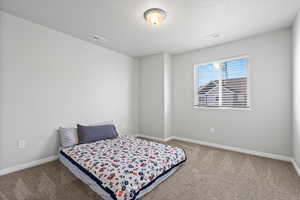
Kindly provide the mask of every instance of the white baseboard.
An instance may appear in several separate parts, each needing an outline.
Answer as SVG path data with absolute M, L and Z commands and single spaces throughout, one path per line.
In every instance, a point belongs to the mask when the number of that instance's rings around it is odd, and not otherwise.
M 282 161 L 291 162 L 293 166 L 295 169 L 295 170 L 299 177 L 300 175 L 300 167 L 297 163 L 292 157 L 276 154 L 274 154 L 262 152 L 235 147 L 213 143 L 206 142 L 198 140 L 189 139 L 175 136 L 172 136 L 163 140 L 168 141 L 173 139 L 191 143 L 198 144 L 202 145 L 226 150 L 233 151 L 246 154 L 269 158 Z
M 167 142 L 170 140 L 178 140 L 191 143 L 198 144 L 205 146 L 207 146 L 226 150 L 233 151 L 246 154 L 269 158 L 277 160 L 285 161 L 290 162 L 292 163 L 298 175 L 300 176 L 300 168 L 297 164 L 295 160 L 292 158 L 287 156 L 262 152 L 235 147 L 213 143 L 206 142 L 198 140 L 191 139 L 179 137 L 177 136 L 173 136 L 166 138 L 161 138 L 140 134 L 136 135 L 133 136 L 137 137 L 141 137 L 144 138 L 158 141 L 163 142 Z M 0 170 L 0 176 L 11 173 L 15 172 L 28 168 L 40 165 L 49 162 L 59 159 L 57 155 L 54 156 L 52 156 L 38 160 L 23 164 L 8 168 Z
M 137 134 L 138 135 L 134 135 L 134 137 L 139 137 L 147 139 L 154 140 L 162 142 L 167 142 L 172 138 L 168 137 L 170 138 L 162 138 L 150 136 L 149 135 Z
M 0 170 L 0 176 L 15 172 L 25 169 L 40 165 L 45 163 L 53 161 L 58 159 L 58 156 L 56 155 L 54 156 L 52 156 L 45 158 L 33 161 L 31 161 L 31 162 L 19 165 L 4 169 Z
M 160 138 L 146 135 L 140 134 L 142 135 L 135 135 L 136 137 L 140 137 L 148 139 L 155 140 L 163 142 L 167 142 L 174 139 L 174 140 L 178 140 L 191 143 L 198 144 L 205 146 L 213 147 L 215 148 L 227 150 L 241 153 L 258 156 L 260 157 L 264 157 L 282 161 L 291 162 L 292 158 L 291 157 L 277 154 L 274 154 L 256 151 L 242 148 L 238 147 L 234 147 L 226 145 L 224 145 L 197 140 L 179 137 L 177 136 L 171 136 L 167 138 Z
M 262 152 L 251 150 L 246 149 L 238 147 L 233 147 L 231 146 L 218 144 L 214 143 L 206 142 L 198 140 L 189 139 L 175 136 L 170 136 L 172 137 L 168 138 L 169 140 L 172 139 L 180 140 L 181 141 L 193 143 L 202 145 L 212 147 L 226 150 L 233 151 L 246 154 L 269 158 L 278 160 L 290 162 L 291 161 L 291 157 L 277 154 L 274 154 Z
M 140 137 L 144 138 L 163 142 L 167 142 L 171 140 L 177 140 L 201 145 L 206 146 L 232 151 L 246 154 L 251 155 L 279 160 L 283 161 L 290 162 L 292 163 L 298 175 L 300 176 L 300 168 L 292 157 L 286 156 L 284 155 L 274 154 L 262 152 L 246 149 L 238 147 L 234 147 L 226 145 L 224 145 L 197 140 L 179 137 L 177 136 L 171 136 L 167 138 L 161 138 L 140 134 L 134 136 L 136 137 Z
M 291 161 L 298 175 L 299 177 L 300 175 L 300 168 L 297 163 L 294 159 L 291 159 Z

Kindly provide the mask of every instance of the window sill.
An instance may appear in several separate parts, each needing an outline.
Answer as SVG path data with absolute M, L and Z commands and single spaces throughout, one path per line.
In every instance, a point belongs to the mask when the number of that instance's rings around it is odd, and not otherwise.
M 194 109 L 205 110 L 228 110 L 232 111 L 230 110 L 237 111 L 251 111 L 251 107 L 247 108 L 239 108 L 223 107 L 204 107 L 194 106 Z

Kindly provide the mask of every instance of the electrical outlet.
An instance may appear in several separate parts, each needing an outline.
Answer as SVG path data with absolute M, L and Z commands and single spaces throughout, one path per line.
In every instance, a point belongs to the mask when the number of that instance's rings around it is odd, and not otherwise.
M 22 139 L 18 141 L 18 147 L 19 149 L 23 149 L 26 148 L 26 140 Z
M 210 128 L 210 133 L 215 133 L 215 128 Z

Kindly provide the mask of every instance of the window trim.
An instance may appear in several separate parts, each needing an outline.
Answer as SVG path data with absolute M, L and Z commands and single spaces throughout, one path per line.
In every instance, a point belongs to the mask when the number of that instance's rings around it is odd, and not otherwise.
M 194 90 L 193 97 L 193 104 L 192 104 L 194 109 L 205 110 L 233 110 L 246 111 L 250 111 L 252 110 L 251 101 L 251 93 L 250 95 L 251 87 L 250 80 L 251 76 L 250 63 L 251 60 L 248 54 L 242 54 L 244 55 L 239 55 L 215 60 L 204 62 L 198 64 L 194 64 L 193 69 L 194 76 L 193 83 Z M 197 70 L 199 65 L 205 65 L 210 64 L 216 62 L 221 63 L 219 62 L 224 62 L 230 60 L 239 59 L 243 59 L 241 58 L 246 58 L 248 59 L 247 72 L 247 85 L 248 107 L 246 108 L 223 107 L 201 107 L 195 104 L 199 101 L 198 96 L 199 95 L 195 95 L 198 93 L 198 72 Z

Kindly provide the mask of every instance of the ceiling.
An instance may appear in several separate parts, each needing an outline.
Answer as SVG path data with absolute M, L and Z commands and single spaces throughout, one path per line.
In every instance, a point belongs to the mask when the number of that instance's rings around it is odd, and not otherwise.
M 195 49 L 214 45 L 285 27 L 290 26 L 300 6 L 300 0 L 2 0 L 1 10 L 71 35 L 76 37 L 119 52 L 135 57 L 164 52 L 175 54 Z M 153 7 L 158 7 L 166 10 L 168 15 L 165 23 L 158 26 L 152 26 L 147 24 L 143 18 L 143 11 Z M 92 37 L 96 34 L 108 40 L 106 41 L 95 41 Z M 212 37 L 217 34 L 221 37 Z

